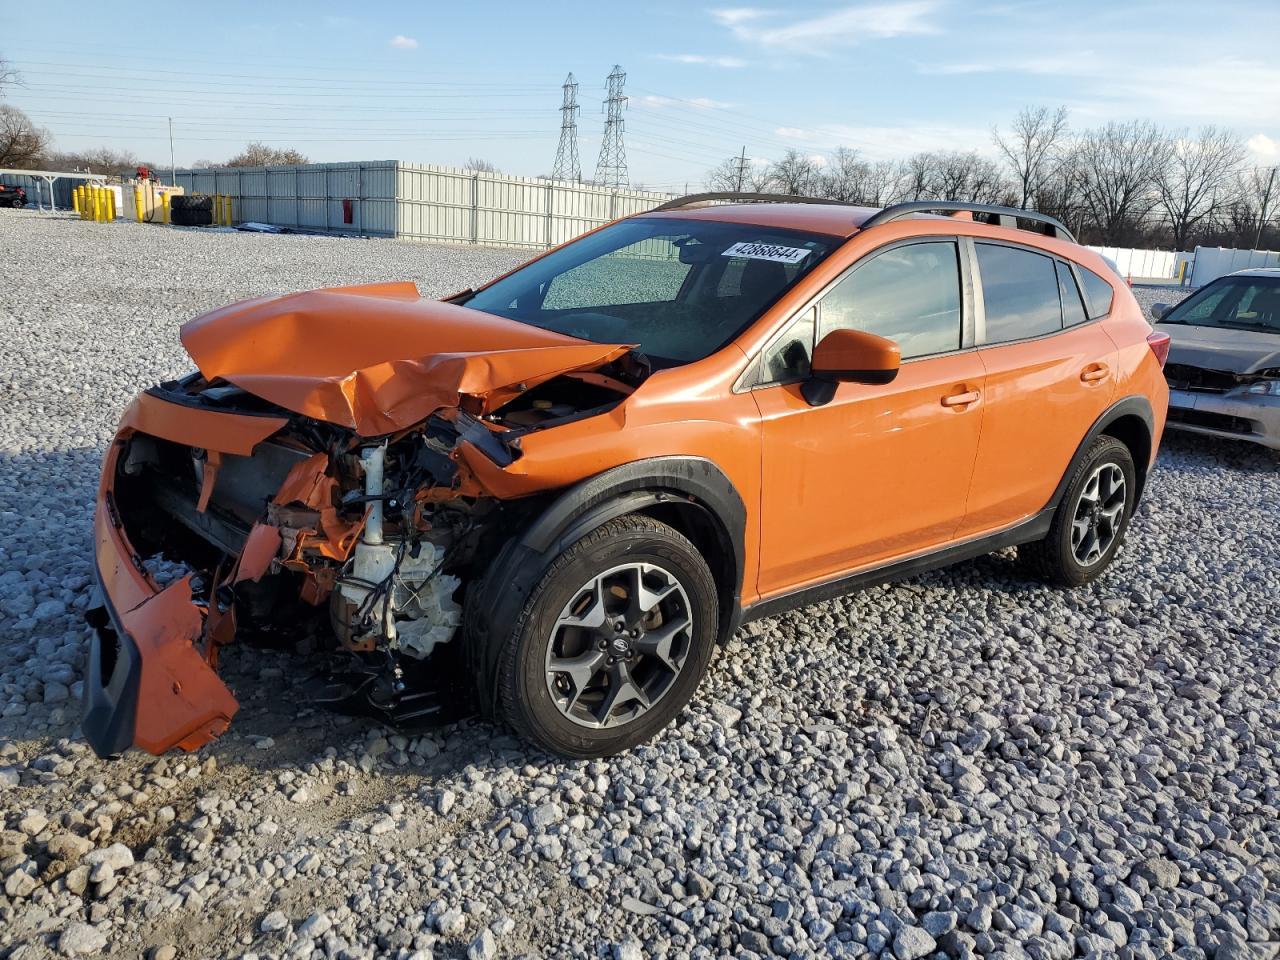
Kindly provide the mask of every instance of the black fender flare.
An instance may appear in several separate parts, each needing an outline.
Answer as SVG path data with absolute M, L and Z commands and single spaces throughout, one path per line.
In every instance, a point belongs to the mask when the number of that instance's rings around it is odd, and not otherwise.
M 1067 486 L 1089 447 L 1098 437 L 1106 433 L 1123 418 L 1136 417 L 1145 427 L 1149 450 L 1154 451 L 1159 438 L 1155 436 L 1155 418 L 1149 399 L 1141 395 L 1133 395 L 1121 399 L 1110 405 L 1095 421 L 1080 443 L 1046 508 L 1056 508 L 1065 494 Z M 1149 460 L 1141 463 L 1135 456 L 1138 489 L 1135 494 L 1135 506 L 1140 502 L 1150 464 Z
M 712 565 L 721 594 L 721 615 L 717 639 L 722 644 L 737 631 L 742 616 L 741 591 L 745 565 L 746 506 L 739 492 L 719 466 L 704 457 L 668 456 L 627 463 L 610 469 L 567 488 L 546 506 L 529 525 L 503 543 L 483 577 L 474 583 L 467 595 L 464 626 L 467 664 L 474 679 L 481 709 L 487 715 L 493 707 L 498 655 L 508 633 L 549 564 L 568 547 L 600 525 L 618 517 L 664 505 L 693 508 L 705 516 L 717 540 L 722 569 Z

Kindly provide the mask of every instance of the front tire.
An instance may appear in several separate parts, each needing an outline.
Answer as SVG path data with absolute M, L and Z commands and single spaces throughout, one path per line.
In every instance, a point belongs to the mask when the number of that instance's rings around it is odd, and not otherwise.
M 1074 472 L 1055 513 L 1048 535 L 1040 541 L 1018 547 L 1019 559 L 1033 575 L 1049 582 L 1068 587 L 1081 586 L 1093 580 L 1107 568 L 1121 546 L 1136 502 L 1136 469 L 1127 445 L 1115 438 L 1104 434 L 1093 441 Z
M 705 560 L 687 538 L 668 525 L 637 513 L 609 521 L 569 547 L 548 566 L 498 655 L 497 711 L 518 732 L 548 751 L 576 758 L 596 758 L 616 754 L 652 738 L 673 720 L 692 696 L 709 663 L 715 645 L 719 615 L 716 585 Z

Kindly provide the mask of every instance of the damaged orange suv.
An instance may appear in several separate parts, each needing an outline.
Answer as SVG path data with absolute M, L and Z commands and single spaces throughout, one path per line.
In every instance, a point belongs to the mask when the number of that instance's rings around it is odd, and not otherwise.
M 1117 553 L 1155 456 L 1168 400 L 1161 368 L 1169 338 L 1153 333 L 1123 281 L 1049 216 L 978 204 L 915 202 L 878 210 L 792 198 L 716 194 L 690 197 L 600 228 L 493 281 L 440 302 L 423 299 L 409 282 L 331 289 L 237 303 L 188 322 L 181 337 L 199 372 L 144 391 L 129 408 L 105 457 L 95 524 L 98 587 L 82 730 L 99 755 L 198 747 L 227 729 L 238 703 L 216 673 L 220 649 L 237 638 L 291 640 L 323 657 L 312 689 L 316 701 L 399 725 L 430 723 L 473 710 L 504 720 L 545 749 L 576 757 L 606 756 L 651 738 L 689 701 L 715 650 L 746 620 L 1013 545 L 1037 573 L 1066 586 L 1093 579 Z

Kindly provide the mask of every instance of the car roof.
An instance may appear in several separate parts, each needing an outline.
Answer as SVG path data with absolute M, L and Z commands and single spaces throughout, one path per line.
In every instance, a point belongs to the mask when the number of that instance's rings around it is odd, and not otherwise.
M 1259 277 L 1270 278 L 1280 278 L 1280 267 L 1265 267 L 1261 268 L 1251 268 L 1233 272 L 1227 276 Z
M 808 203 L 771 203 L 744 203 L 701 206 L 639 214 L 643 218 L 683 219 L 735 223 L 798 230 L 846 239 L 856 233 L 863 223 L 881 208 L 836 204 Z

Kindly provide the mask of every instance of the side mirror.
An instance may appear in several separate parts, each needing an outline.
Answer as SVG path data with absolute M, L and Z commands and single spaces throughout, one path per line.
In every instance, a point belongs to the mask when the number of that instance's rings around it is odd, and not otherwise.
M 1150 314 L 1152 318 L 1157 321 L 1161 321 L 1170 310 L 1170 306 L 1164 303 L 1155 303 L 1150 308 Z
M 877 335 L 852 329 L 837 329 L 826 335 L 816 346 L 811 364 L 811 378 L 802 385 L 802 394 L 812 407 L 829 403 L 839 382 L 856 382 L 870 384 L 887 384 L 895 378 L 900 368 L 900 347 L 893 341 Z

